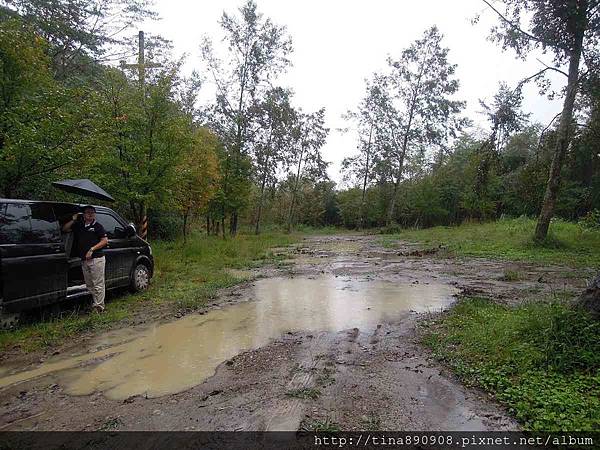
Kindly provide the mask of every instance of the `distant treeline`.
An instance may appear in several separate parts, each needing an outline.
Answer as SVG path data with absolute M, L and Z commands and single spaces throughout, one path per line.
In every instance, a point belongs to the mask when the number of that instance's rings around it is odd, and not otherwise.
M 503 215 L 516 217 L 524 215 L 535 218 L 538 214 L 546 186 L 552 155 L 552 144 L 556 134 L 549 130 L 541 137 L 541 126 L 527 126 L 524 130 L 511 136 L 499 152 L 490 155 L 481 151 L 485 142 L 466 135 L 459 138 L 442 162 L 426 168 L 401 183 L 393 222 L 404 227 L 425 227 L 457 224 L 469 219 L 490 220 L 499 218 Z M 573 142 L 563 171 L 563 185 L 556 206 L 557 215 L 568 220 L 577 220 L 600 208 L 600 154 L 599 149 L 600 123 L 598 114 L 587 122 Z M 327 226 L 332 225 L 355 228 L 361 227 L 362 190 L 361 186 L 337 191 L 331 181 L 305 185 L 301 190 L 298 209 L 302 224 L 313 226 Z M 387 210 L 394 187 L 391 183 L 375 182 L 366 188 L 364 228 L 383 227 L 388 223 Z M 269 190 L 265 218 L 276 223 L 284 223 L 284 218 L 279 214 L 286 206 L 285 188 Z M 251 222 L 253 217 L 247 216 L 246 221 Z M 484 157 L 491 159 L 483 164 Z

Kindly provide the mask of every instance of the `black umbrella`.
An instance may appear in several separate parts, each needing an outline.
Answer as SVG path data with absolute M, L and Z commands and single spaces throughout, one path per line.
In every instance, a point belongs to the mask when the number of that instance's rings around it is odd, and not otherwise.
M 51 183 L 54 186 L 65 191 L 69 192 L 112 202 L 115 202 L 114 198 L 105 191 L 90 180 L 88 179 L 79 179 L 75 180 L 64 180 Z

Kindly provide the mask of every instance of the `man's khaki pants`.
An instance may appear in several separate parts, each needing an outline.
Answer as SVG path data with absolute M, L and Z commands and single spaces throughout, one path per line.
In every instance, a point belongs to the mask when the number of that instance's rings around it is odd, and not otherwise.
M 105 298 L 105 257 L 103 256 L 98 258 L 92 258 L 88 260 L 84 260 L 82 264 L 82 269 L 86 285 L 92 296 L 93 300 L 92 307 L 104 310 L 105 306 L 104 300 Z

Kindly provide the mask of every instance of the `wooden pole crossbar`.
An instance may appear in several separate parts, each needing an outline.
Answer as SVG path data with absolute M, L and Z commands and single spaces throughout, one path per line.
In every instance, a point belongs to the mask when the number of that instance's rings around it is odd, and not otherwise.
M 147 68 L 157 68 L 162 66 L 159 64 L 150 62 L 146 63 L 145 58 L 145 39 L 143 31 L 139 31 L 138 36 L 138 62 L 135 64 L 127 64 L 123 59 L 120 63 L 121 68 L 124 69 L 128 68 L 131 69 L 138 69 L 138 80 L 141 88 L 143 89 L 145 82 L 145 72 Z

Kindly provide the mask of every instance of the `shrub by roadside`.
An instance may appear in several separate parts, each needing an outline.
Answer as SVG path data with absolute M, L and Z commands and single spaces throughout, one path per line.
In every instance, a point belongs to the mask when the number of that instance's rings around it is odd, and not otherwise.
M 423 321 L 422 342 L 432 349 L 435 356 L 451 367 L 465 383 L 483 388 L 505 405 L 527 431 L 592 431 L 600 428 L 600 323 L 581 311 L 574 310 L 561 303 L 533 303 L 515 308 L 504 306 L 482 298 L 464 298 L 453 309 L 436 319 Z

